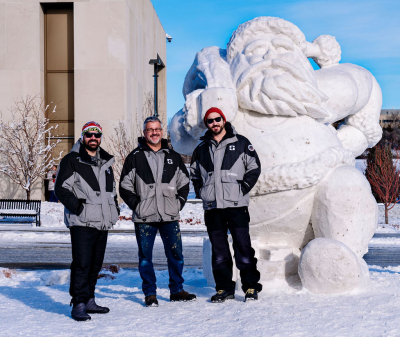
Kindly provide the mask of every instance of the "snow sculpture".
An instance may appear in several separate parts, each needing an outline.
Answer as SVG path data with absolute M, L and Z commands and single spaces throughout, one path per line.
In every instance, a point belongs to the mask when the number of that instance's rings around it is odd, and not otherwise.
M 374 233 L 377 221 L 377 205 L 365 178 L 354 166 L 356 157 L 380 140 L 382 132 L 378 122 L 383 97 L 378 83 L 369 71 L 354 64 L 339 64 L 342 49 L 334 37 L 327 35 L 318 36 L 311 44 L 297 26 L 280 18 L 258 17 L 239 26 L 230 39 L 226 50 L 210 46 L 198 52 L 183 84 L 184 108 L 175 115 L 170 126 L 172 144 L 177 151 L 190 155 L 204 131 L 203 117 L 208 108 L 215 106 L 221 109 L 237 131 L 251 140 L 259 155 L 263 171 L 251 194 L 250 210 L 251 218 L 251 233 L 258 260 L 258 267 L 262 274 L 262 282 L 269 287 L 275 284 L 291 284 L 298 274 L 304 287 L 315 293 L 339 293 L 349 291 L 365 284 L 369 279 L 368 267 L 362 257 L 367 251 L 368 243 Z M 207 250 L 209 243 L 205 242 L 204 252 L 205 275 L 212 281 Z M 330 124 L 343 118 L 347 118 L 337 131 Z M 314 71 L 307 58 L 311 58 L 322 68 Z

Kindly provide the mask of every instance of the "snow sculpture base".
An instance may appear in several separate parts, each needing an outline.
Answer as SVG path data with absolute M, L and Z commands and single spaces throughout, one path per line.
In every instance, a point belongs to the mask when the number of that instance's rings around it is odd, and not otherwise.
M 263 244 L 257 239 L 251 241 L 255 251 L 255 255 L 258 261 L 257 267 L 261 275 L 260 283 L 263 285 L 263 289 L 274 290 L 283 290 L 288 291 L 301 288 L 301 283 L 298 274 L 298 268 L 300 251 L 294 252 L 292 248 L 287 246 L 272 246 Z M 206 278 L 208 286 L 215 287 L 215 282 L 213 276 L 211 262 L 211 244 L 209 238 L 203 239 L 203 276 Z M 236 283 L 236 290 L 241 289 L 240 273 L 233 260 L 233 279 Z M 229 234 L 228 240 L 232 257 L 234 256 L 231 237 Z
M 342 243 L 336 240 L 323 238 L 317 238 L 309 243 L 305 248 L 301 256 L 299 264 L 299 273 L 303 286 L 315 294 L 334 294 L 348 292 L 367 285 L 369 281 L 369 272 L 368 267 L 363 259 L 359 259 L 352 250 Z

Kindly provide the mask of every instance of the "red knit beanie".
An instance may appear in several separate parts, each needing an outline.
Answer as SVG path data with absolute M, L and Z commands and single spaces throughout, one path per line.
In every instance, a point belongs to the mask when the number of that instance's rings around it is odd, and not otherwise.
M 222 111 L 218 108 L 214 107 L 210 107 L 212 108 L 208 109 L 204 117 L 204 122 L 207 126 L 207 121 L 206 123 L 207 118 L 211 113 L 215 112 L 219 114 L 220 114 L 224 121 L 225 122 L 226 122 L 226 118 Z

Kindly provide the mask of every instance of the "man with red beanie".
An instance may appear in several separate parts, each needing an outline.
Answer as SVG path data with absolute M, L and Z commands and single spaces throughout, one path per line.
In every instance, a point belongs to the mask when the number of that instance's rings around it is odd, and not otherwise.
M 112 166 L 115 158 L 100 147 L 103 134 L 101 126 L 93 120 L 83 125 L 81 137 L 75 144 L 70 152 L 61 161 L 55 185 L 56 196 L 65 207 L 64 212 L 64 222 L 70 230 L 72 251 L 72 257 L 70 287 L 71 303 L 73 307 L 71 314 L 72 318 L 78 321 L 91 320 L 90 313 L 104 314 L 110 312 L 109 308 L 97 305 L 95 301 L 95 289 L 98 274 L 102 267 L 107 241 L 108 231 L 118 221 L 119 211 Z
M 247 138 L 238 134 L 230 123 L 226 121 L 224 113 L 216 107 L 212 107 L 205 113 L 204 122 L 208 130 L 204 136 L 200 138 L 201 142 L 194 150 L 191 163 L 191 177 L 197 197 L 202 199 L 205 212 L 205 222 L 212 247 L 212 265 L 217 293 L 211 297 L 211 302 L 223 302 L 227 299 L 234 299 L 235 283 L 232 279 L 232 273 L 233 263 L 227 238 L 228 229 L 232 237 L 236 265 L 240 272 L 242 289 L 245 293 L 245 300 L 258 300 L 258 292 L 262 291 L 262 286 L 259 282 L 260 275 L 256 265 L 255 251 L 251 246 L 249 231 L 250 216 L 248 210 L 250 191 L 256 183 L 261 171 L 260 161 L 253 147 Z

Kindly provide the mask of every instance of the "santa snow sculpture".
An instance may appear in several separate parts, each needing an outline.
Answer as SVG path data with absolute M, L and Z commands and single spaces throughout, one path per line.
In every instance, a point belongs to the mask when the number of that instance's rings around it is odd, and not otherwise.
M 262 173 L 252 192 L 249 209 L 251 216 L 250 230 L 264 285 L 293 283 L 299 275 L 303 286 L 314 293 L 337 293 L 346 292 L 366 284 L 369 279 L 369 270 L 363 258 L 376 227 L 378 209 L 367 180 L 354 166 L 356 157 L 379 141 L 383 133 L 378 122 L 383 98 L 378 83 L 368 70 L 353 64 L 340 64 L 341 50 L 335 38 L 328 35 L 319 36 L 310 44 L 297 26 L 280 18 L 258 17 L 239 26 L 231 37 L 226 50 L 216 47 L 208 47 L 198 52 L 182 86 L 186 104 L 172 119 L 170 130 L 173 147 L 180 153 L 190 155 L 205 130 L 203 119 L 205 112 L 212 106 L 218 107 L 239 133 L 244 135 L 252 142 L 261 160 Z M 312 58 L 321 68 L 315 72 L 307 58 Z M 330 124 L 344 118 L 345 122 L 337 130 Z M 205 258 L 205 273 L 211 282 L 212 275 L 207 270 L 207 258 Z

